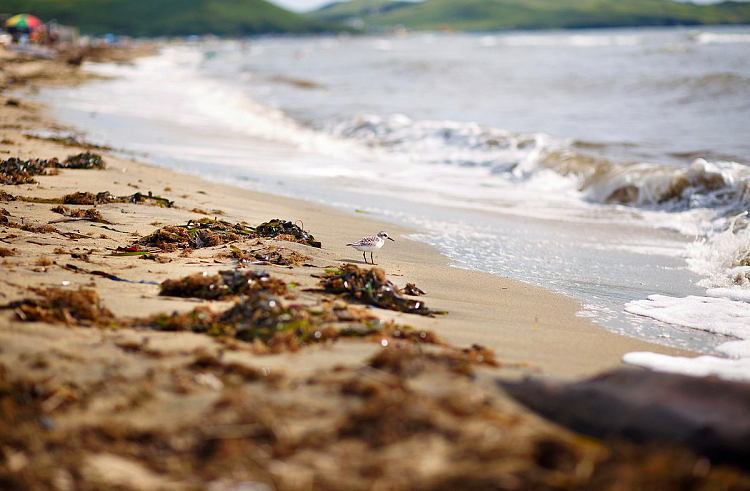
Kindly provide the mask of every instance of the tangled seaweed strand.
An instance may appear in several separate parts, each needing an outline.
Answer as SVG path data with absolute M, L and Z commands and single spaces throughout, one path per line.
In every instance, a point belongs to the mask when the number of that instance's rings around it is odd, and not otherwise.
M 252 291 L 265 290 L 277 295 L 283 295 L 288 291 L 285 282 L 270 277 L 266 272 L 227 270 L 214 275 L 210 275 L 206 273 L 199 273 L 175 280 L 169 279 L 164 281 L 161 285 L 160 296 L 189 297 L 212 300 L 223 299 L 244 294 L 248 294 Z
M 317 248 L 321 248 L 321 243 L 314 238 L 310 233 L 305 231 L 299 226 L 289 221 L 277 219 L 273 219 L 256 226 L 255 231 L 259 237 L 270 238 L 284 236 L 291 236 L 297 242 L 309 245 Z
M 24 160 L 14 157 L 0 162 L 0 184 L 7 184 L 11 185 L 36 183 L 32 176 L 46 174 L 47 169 L 104 169 L 106 166 L 100 155 L 89 152 L 78 154 L 67 158 L 61 163 L 58 159 L 54 158 L 49 160 L 39 159 Z
M 402 312 L 430 316 L 445 314 L 445 312 L 428 309 L 423 302 L 403 297 L 398 287 L 386 279 L 384 271 L 378 268 L 368 270 L 360 269 L 357 265 L 347 264 L 341 273 L 321 281 L 322 285 L 328 292 L 345 294 L 364 303 L 386 309 Z

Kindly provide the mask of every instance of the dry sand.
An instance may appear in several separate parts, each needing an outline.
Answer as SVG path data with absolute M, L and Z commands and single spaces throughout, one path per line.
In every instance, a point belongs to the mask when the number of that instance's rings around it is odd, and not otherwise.
M 749 482 L 738 470 L 711 466 L 684 450 L 607 444 L 579 437 L 540 418 L 516 404 L 495 385 L 495 378 L 546 377 L 573 380 L 618 367 L 623 353 L 639 350 L 686 354 L 613 334 L 575 315 L 581 306 L 571 299 L 504 278 L 457 269 L 431 247 L 404 238 L 411 231 L 373 221 L 365 215 L 341 213 L 318 205 L 221 185 L 113 156 L 100 149 L 28 136 L 34 129 L 62 129 L 37 104 L 8 93 L 0 96 L 0 151 L 3 159 L 60 159 L 88 151 L 104 155 L 106 170 L 62 170 L 35 177 L 37 184 L 1 185 L 0 190 L 18 199 L 1 202 L 0 249 L 0 321 L 0 489 L 230 489 L 634 489 L 679 489 L 687 481 L 697 489 L 720 489 Z M 291 293 L 278 302 L 339 316 L 327 328 L 340 329 L 369 314 L 392 324 L 379 335 L 298 346 L 298 339 L 266 344 L 185 331 L 167 332 L 154 329 L 146 317 L 207 307 L 217 313 L 229 309 L 237 299 L 214 301 L 159 296 L 160 282 L 196 274 L 235 270 L 265 272 L 289 284 Z M 193 250 L 156 251 L 152 258 L 109 255 L 162 227 L 209 217 L 254 226 L 274 218 L 299 222 L 322 243 L 322 249 L 275 239 L 249 239 L 232 243 L 241 250 L 304 255 L 303 266 L 238 264 L 227 244 Z M 348 262 L 369 269 L 347 242 L 383 229 L 396 239 L 376 254 L 378 265 L 399 288 L 411 282 L 427 293 L 418 300 L 449 314 L 430 317 L 365 307 L 321 290 L 320 277 Z M 71 314 L 57 322 L 28 322 L 28 312 L 51 287 L 66 292 L 92 290 L 112 317 L 104 322 L 80 320 Z M 128 203 L 101 204 L 94 207 L 107 223 L 81 220 L 62 221 L 55 204 L 39 202 L 81 191 L 119 196 L 151 192 L 174 201 L 174 207 Z M 1 51 L 4 81 L 74 83 L 83 79 L 75 67 L 52 61 L 19 61 L 14 54 Z M 415 338 L 438 336 L 443 344 L 421 343 L 392 332 L 407 332 L 410 325 Z M 66 205 L 68 209 L 89 210 L 92 206 Z

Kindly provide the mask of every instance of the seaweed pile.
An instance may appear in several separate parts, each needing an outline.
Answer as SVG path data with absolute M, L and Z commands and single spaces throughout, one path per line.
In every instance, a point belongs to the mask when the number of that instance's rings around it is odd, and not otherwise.
M 321 243 L 315 239 L 312 235 L 301 227 L 289 221 L 277 219 L 273 219 L 256 226 L 255 231 L 259 237 L 270 238 L 275 238 L 278 240 L 286 240 L 304 244 L 321 249 Z
M 79 154 L 74 155 L 67 158 L 62 162 L 55 158 L 51 159 L 36 159 L 24 160 L 14 157 L 0 162 L 0 184 L 15 185 L 37 183 L 33 177 L 37 175 L 46 175 L 48 170 L 57 169 L 104 169 L 106 166 L 100 155 L 88 152 Z
M 248 251 L 244 251 L 235 245 L 230 245 L 230 252 L 220 255 L 220 257 L 229 257 L 237 260 L 239 264 L 251 263 L 261 265 L 298 266 L 305 264 L 310 258 L 302 254 L 287 248 L 270 245 L 257 249 Z
M 141 204 L 149 201 L 160 206 L 170 208 L 174 206 L 174 202 L 160 196 L 155 196 L 150 191 L 146 194 L 137 192 L 132 195 L 122 196 L 118 197 L 111 194 L 107 191 L 103 191 L 95 194 L 88 192 L 77 192 L 69 195 L 65 195 L 61 200 L 54 200 L 63 204 L 84 205 L 93 205 L 115 203 L 128 203 Z
M 138 240 L 136 245 L 156 248 L 168 252 L 176 250 L 189 248 L 196 249 L 224 244 L 246 238 L 252 238 L 256 237 L 254 229 L 242 224 L 232 224 L 223 220 L 205 218 L 198 220 L 189 220 L 187 224 L 179 226 L 167 226 L 160 228 L 151 234 Z
M 273 294 L 284 296 L 287 292 L 287 285 L 283 281 L 270 277 L 266 272 L 226 270 L 212 276 L 206 273 L 199 273 L 175 280 L 169 279 L 164 281 L 161 285 L 160 295 L 177 297 L 196 298 L 211 300 L 219 300 L 247 294 L 252 291 L 263 290 Z
M 69 290 L 57 288 L 34 290 L 42 298 L 38 299 L 28 299 L 12 302 L 2 308 L 13 308 L 20 319 L 26 321 L 39 321 L 51 323 L 61 322 L 68 325 L 103 326 L 112 324 L 115 320 L 114 316 L 111 311 L 102 306 L 99 297 L 94 290 L 83 288 L 76 290 Z
M 5 201 L 3 202 L 11 201 L 15 201 L 16 197 L 2 190 L 0 190 L 0 201 Z
M 423 302 L 403 297 L 400 290 L 386 278 L 384 271 L 379 268 L 364 270 L 353 264 L 346 264 L 342 270 L 322 280 L 321 283 L 327 292 L 345 294 L 349 297 L 364 303 L 386 309 L 401 312 L 430 316 L 446 314 L 445 312 L 432 310 L 426 307 Z

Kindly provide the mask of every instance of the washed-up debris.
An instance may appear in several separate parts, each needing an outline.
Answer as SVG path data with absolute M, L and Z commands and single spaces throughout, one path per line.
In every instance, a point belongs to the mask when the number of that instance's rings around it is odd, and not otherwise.
M 346 294 L 350 297 L 364 303 L 386 309 L 428 316 L 432 316 L 447 313 L 440 311 L 435 311 L 427 308 L 423 302 L 403 297 L 399 289 L 394 284 L 387 280 L 384 271 L 378 267 L 366 270 L 352 264 L 346 264 L 342 271 L 322 280 L 320 284 L 329 292 Z
M 106 167 L 100 155 L 88 152 L 74 155 L 67 158 L 62 162 L 55 158 L 47 160 L 45 159 L 38 159 L 24 160 L 14 157 L 0 162 L 0 184 L 7 184 L 11 185 L 35 183 L 34 176 L 39 175 L 46 175 L 48 170 L 57 169 L 103 169 Z
M 175 280 L 169 279 L 164 281 L 161 285 L 160 296 L 188 297 L 212 300 L 223 299 L 246 294 L 252 291 L 263 291 L 282 296 L 287 293 L 287 285 L 283 281 L 273 278 L 264 272 L 250 271 L 226 270 L 213 275 L 205 273 L 199 273 Z
M 1 247 L 0 248 L 0 257 L 5 257 L 14 256 L 16 253 L 16 251 L 12 249 Z
M 425 292 L 418 288 L 415 284 L 411 283 L 407 283 L 404 288 L 403 291 L 404 294 L 412 296 L 420 296 L 425 295 Z
M 5 201 L 3 202 L 11 201 L 15 201 L 16 197 L 4 191 L 0 190 L 0 201 Z
M 103 218 L 100 212 L 94 208 L 86 209 L 73 209 L 73 210 L 61 205 L 51 209 L 51 211 L 65 216 L 65 218 L 54 220 L 49 222 L 50 224 L 55 223 L 60 223 L 70 221 L 92 221 L 102 223 L 111 223 Z
M 138 241 L 138 245 L 157 248 L 167 251 L 173 251 L 180 248 L 190 248 L 197 249 L 219 245 L 243 239 L 256 237 L 254 230 L 250 227 L 242 224 L 232 224 L 227 221 L 206 218 L 198 220 L 191 220 L 184 226 L 165 226 Z
M 65 264 L 63 268 L 74 272 L 94 275 L 95 276 L 100 276 L 114 281 L 131 283 L 136 284 L 147 284 L 158 285 L 158 282 L 146 280 L 129 280 L 104 271 L 98 270 L 90 271 L 76 266 L 72 264 Z M 90 262 L 88 255 L 78 256 L 73 253 L 72 257 L 83 260 L 86 262 Z
M 57 288 L 33 290 L 42 298 L 38 299 L 28 299 L 12 302 L 3 308 L 13 308 L 20 319 L 25 321 L 60 322 L 70 325 L 85 325 L 90 326 L 94 325 L 103 326 L 113 323 L 115 319 L 111 311 L 102 306 L 99 297 L 94 290 L 83 288 L 76 290 L 69 290 Z
M 5 223 L 9 223 L 8 217 L 12 215 L 5 209 L 0 207 L 0 223 L 5 224 Z
M 78 192 L 64 196 L 61 200 L 63 204 L 92 205 L 114 203 L 131 203 L 138 204 L 150 202 L 159 206 L 170 208 L 174 205 L 174 202 L 160 196 L 155 196 L 150 191 L 146 194 L 138 192 L 131 195 L 123 196 L 115 196 L 107 191 L 103 191 L 95 194 L 88 192 Z
M 245 251 L 234 245 L 230 245 L 230 252 L 221 254 L 220 257 L 227 257 L 235 259 L 241 264 L 249 263 L 267 265 L 292 266 L 297 266 L 305 264 L 310 258 L 302 254 L 287 248 L 270 245 L 255 250 Z
M 310 233 L 303 230 L 303 228 L 290 221 L 277 219 L 273 219 L 256 226 L 255 231 L 258 236 L 266 238 L 275 238 L 278 240 L 286 240 L 306 244 L 313 247 L 321 248 L 321 243 L 314 238 Z

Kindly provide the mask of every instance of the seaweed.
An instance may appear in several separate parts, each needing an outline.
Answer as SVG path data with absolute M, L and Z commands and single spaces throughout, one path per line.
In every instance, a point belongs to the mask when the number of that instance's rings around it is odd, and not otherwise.
M 105 169 L 106 165 L 100 155 L 92 152 L 86 152 L 71 156 L 70 156 L 61 163 L 56 166 L 57 168 L 78 169 Z
M 62 163 L 56 158 L 47 160 L 45 159 L 37 159 L 25 160 L 15 157 L 0 162 L 0 184 L 7 184 L 12 185 L 37 183 L 33 177 L 37 175 L 46 175 L 48 169 L 104 169 L 105 165 L 100 155 L 87 152 L 68 157 Z
M 298 266 L 303 265 L 310 258 L 300 253 L 286 248 L 273 246 L 268 246 L 258 250 L 244 251 L 232 244 L 230 252 L 221 254 L 220 257 L 228 257 L 236 259 L 240 263 L 244 263 L 263 264 L 283 266 Z
M 132 195 L 122 196 L 115 196 L 106 191 L 94 194 L 89 192 L 77 192 L 69 195 L 65 195 L 60 201 L 64 204 L 87 205 L 93 205 L 115 203 L 128 203 L 141 204 L 150 201 L 159 206 L 170 208 L 174 206 L 174 202 L 160 196 L 155 196 L 150 191 L 145 195 L 139 192 L 137 192 Z
M 353 264 L 345 264 L 342 272 L 323 279 L 321 283 L 327 292 L 342 293 L 361 302 L 382 308 L 395 311 L 430 316 L 445 314 L 446 312 L 428 309 L 423 302 L 403 297 L 398 287 L 386 279 L 384 271 L 378 268 L 364 270 Z
M 275 218 L 259 225 L 254 229 L 258 236 L 266 238 L 276 238 L 280 240 L 285 240 L 292 241 L 308 245 L 317 248 L 321 248 L 321 243 L 315 239 L 312 235 L 301 227 L 292 222 Z
M 4 191 L 0 190 L 0 201 L 5 201 L 3 202 L 11 201 L 15 201 L 16 197 Z
M 50 223 L 58 223 L 68 221 L 73 221 L 82 220 L 93 221 L 101 223 L 111 223 L 103 218 L 100 212 L 94 208 L 86 209 L 75 209 L 71 210 L 64 206 L 60 205 L 51 209 L 52 212 L 58 213 L 64 215 L 66 218 L 51 221 Z
M 0 208 L 0 224 L 7 223 L 9 223 L 8 217 L 12 215 L 5 209 L 4 208 Z
M 6 257 L 13 256 L 17 253 L 14 249 L 4 248 L 4 247 L 0 247 L 0 257 Z
M 214 246 L 247 238 L 256 237 L 253 229 L 245 225 L 239 224 L 232 224 L 227 221 L 206 218 L 198 220 L 190 220 L 186 225 L 162 227 L 151 234 L 138 240 L 138 244 L 142 246 L 155 247 L 167 251 L 173 251 L 179 248 L 191 248 L 196 249 Z
M 194 274 L 177 280 L 169 279 L 164 281 L 161 285 L 160 296 L 189 297 L 213 300 L 224 299 L 240 295 L 248 294 L 252 291 L 265 291 L 277 295 L 286 295 L 287 287 L 284 282 L 271 277 L 266 272 L 227 270 L 214 275 L 203 273 Z
M 97 325 L 102 326 L 112 323 L 115 319 L 111 311 L 102 306 L 99 297 L 94 290 L 83 288 L 76 290 L 68 290 L 56 288 L 34 290 L 42 299 L 26 299 L 9 303 L 6 307 L 13 308 L 20 319 L 26 321 L 59 322 L 69 325 Z
M 418 288 L 415 284 L 411 283 L 407 283 L 404 288 L 403 291 L 404 294 L 412 296 L 420 296 L 425 295 L 425 292 Z

